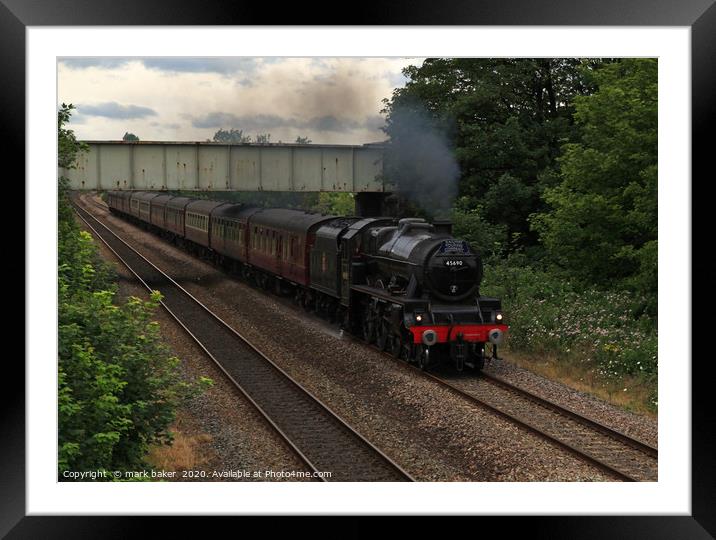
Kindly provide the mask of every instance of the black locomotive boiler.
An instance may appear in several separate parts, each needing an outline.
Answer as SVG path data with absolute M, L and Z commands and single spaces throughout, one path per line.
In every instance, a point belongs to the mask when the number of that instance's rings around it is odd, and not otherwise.
M 157 193 L 116 191 L 108 193 L 107 202 L 112 212 L 129 219 L 240 274 L 265 288 L 291 295 L 305 308 L 340 322 L 343 327 L 397 356 L 416 363 L 423 369 L 438 362 L 451 361 L 459 371 L 466 366 L 476 369 L 483 368 L 488 342 L 494 355 L 508 327 L 504 324 L 500 299 L 482 296 L 479 289 L 483 272 L 481 257 L 466 241 L 454 238 L 448 226 L 431 224 L 422 219 L 338 217 L 287 209 L 261 209 L 244 205 L 177 197 Z

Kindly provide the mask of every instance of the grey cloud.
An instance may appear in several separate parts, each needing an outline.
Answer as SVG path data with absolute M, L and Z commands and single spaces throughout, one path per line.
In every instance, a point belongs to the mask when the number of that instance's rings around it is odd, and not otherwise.
M 298 122 L 292 118 L 284 118 L 274 115 L 246 115 L 240 116 L 230 113 L 218 112 L 214 112 L 201 117 L 192 119 L 192 126 L 196 128 L 218 128 L 227 127 L 248 130 L 253 130 L 257 129 L 262 130 L 281 127 L 298 127 Z
M 294 118 L 286 118 L 275 115 L 247 115 L 239 116 L 231 113 L 213 112 L 202 117 L 192 118 L 192 126 L 196 128 L 228 128 L 241 129 L 245 131 L 274 129 L 279 128 L 292 128 L 308 130 L 334 132 L 347 132 L 358 128 L 378 129 L 385 124 L 381 116 L 371 116 L 362 121 L 340 118 L 330 115 L 315 117 L 306 120 Z
M 84 124 L 88 121 L 86 116 L 79 113 L 75 113 L 71 116 L 70 120 L 70 124 Z
M 164 129 L 177 130 L 181 128 L 181 125 L 177 123 L 164 123 L 156 121 L 152 121 L 149 125 L 157 128 Z
M 254 58 L 233 58 L 229 57 L 225 58 L 202 58 L 167 57 L 163 58 L 146 58 L 140 59 L 148 69 L 156 69 L 161 71 L 199 73 L 212 73 L 231 74 L 239 72 L 254 72 L 258 66 L 258 61 Z
M 77 69 L 84 69 L 92 67 L 97 67 L 107 69 L 111 69 L 123 66 L 131 61 L 131 58 L 123 57 L 59 57 L 59 62 L 70 68 Z
M 312 118 L 299 127 L 321 131 L 329 131 L 340 132 L 349 131 L 360 126 L 360 123 L 350 120 L 336 118 L 335 116 L 329 115 Z
M 111 69 L 123 66 L 133 61 L 140 62 L 148 69 L 173 73 L 210 73 L 229 74 L 242 73 L 249 74 L 255 72 L 262 60 L 254 58 L 232 57 L 138 57 L 69 57 L 58 60 L 63 64 L 73 69 L 84 69 L 92 67 Z
M 372 130 L 379 130 L 385 127 L 385 118 L 379 115 L 369 116 L 364 122 L 363 127 Z
M 80 113 L 85 116 L 97 116 L 114 119 L 129 119 L 144 118 L 148 116 L 153 116 L 157 114 L 153 109 L 135 105 L 123 105 L 116 102 L 107 102 L 94 105 L 78 105 L 77 108 Z

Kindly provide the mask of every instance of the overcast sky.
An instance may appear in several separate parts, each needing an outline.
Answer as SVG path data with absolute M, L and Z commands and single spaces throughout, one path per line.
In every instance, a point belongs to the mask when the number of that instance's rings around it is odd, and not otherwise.
M 219 129 L 240 129 L 255 139 L 256 133 L 271 133 L 271 142 L 294 142 L 297 136 L 308 137 L 315 143 L 360 144 L 384 140 L 381 99 L 390 97 L 394 88 L 406 84 L 400 69 L 410 64 L 420 65 L 423 59 L 409 58 L 261 58 L 239 57 L 202 58 L 171 57 L 157 58 L 63 58 L 58 63 L 58 103 L 73 103 L 77 108 L 70 123 L 78 138 L 86 140 L 120 140 L 127 130 L 144 140 L 206 141 Z

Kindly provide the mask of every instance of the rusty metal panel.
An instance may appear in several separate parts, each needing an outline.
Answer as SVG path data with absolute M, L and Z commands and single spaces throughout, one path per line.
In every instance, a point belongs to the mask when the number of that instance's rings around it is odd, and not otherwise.
M 361 148 L 355 150 L 354 161 L 355 180 L 353 191 L 358 192 L 368 191 L 373 192 L 380 192 L 384 191 L 382 175 L 383 175 L 383 153 L 382 149 L 370 148 Z
M 321 191 L 322 187 L 322 148 L 308 148 L 304 147 L 294 149 L 293 164 L 293 186 L 295 191 Z
M 261 156 L 259 147 L 239 146 L 233 146 L 231 152 L 231 171 L 230 184 L 232 189 L 238 191 L 261 191 Z
M 260 147 L 261 164 L 260 171 L 261 190 L 272 191 L 292 191 L 291 178 L 291 150 L 287 148 L 277 147 Z
M 199 185 L 202 190 L 226 190 L 230 188 L 229 173 L 229 145 L 216 146 L 198 145 L 199 159 Z
M 167 184 L 167 189 L 178 190 L 200 190 L 198 175 L 198 146 L 195 144 L 172 144 L 166 146 Z
M 81 153 L 75 162 L 75 169 L 71 169 L 69 175 L 65 175 L 70 179 L 70 185 L 77 185 L 77 189 L 99 189 L 99 183 L 97 177 L 97 153 Z
M 133 184 L 134 189 L 145 189 L 151 191 L 161 189 L 166 189 L 164 182 L 164 159 L 162 147 L 157 145 L 133 145 L 130 153 L 133 153 L 132 159 L 133 167 Z
M 354 152 L 352 148 L 325 148 L 322 153 L 322 169 L 323 169 L 321 190 L 325 191 L 353 191 L 353 158 Z
M 60 172 L 70 180 L 70 188 L 81 190 L 88 189 L 100 189 L 97 168 L 97 157 L 95 153 L 80 153 L 75 163 L 75 169 L 65 170 Z
M 130 151 L 128 146 L 114 145 L 91 145 L 91 154 L 99 154 L 100 160 L 99 174 L 100 186 L 101 189 L 132 189 L 131 181 L 132 171 L 131 173 Z

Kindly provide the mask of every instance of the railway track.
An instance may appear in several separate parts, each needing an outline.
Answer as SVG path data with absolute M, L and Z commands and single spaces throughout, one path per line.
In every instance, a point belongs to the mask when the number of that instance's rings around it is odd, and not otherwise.
M 108 227 L 74 201 L 77 214 L 95 234 L 149 290 L 159 290 L 163 296 L 162 305 L 212 359 L 230 380 L 257 409 L 312 473 L 331 472 L 330 479 L 315 474 L 314 479 L 336 481 L 413 481 L 412 477 L 316 398 L 236 331 L 180 286 L 170 277 L 131 247 Z
M 618 479 L 625 481 L 658 481 L 658 453 L 657 449 L 586 417 L 485 372 L 478 378 L 462 379 L 454 377 L 450 380 L 431 373 L 424 372 L 395 358 L 371 345 L 375 350 L 394 360 L 398 364 L 432 380 L 463 399 L 488 410 L 530 431 L 540 437 L 590 463 Z M 105 206 L 90 198 L 92 204 L 106 211 Z M 349 337 L 364 344 L 366 343 L 353 335 Z
M 542 398 L 493 375 L 482 373 L 478 382 L 470 384 L 468 390 L 452 381 L 433 375 L 429 375 L 452 392 L 492 410 L 498 414 L 552 442 L 624 481 L 658 481 L 658 453 L 657 449 L 566 408 Z
M 545 439 L 623 481 L 658 481 L 658 449 L 562 406 L 541 397 L 484 371 L 478 376 L 468 379 L 448 379 L 419 369 L 370 344 L 370 347 L 404 367 L 422 375 L 469 402 L 489 410 Z M 350 336 L 361 343 L 366 343 L 355 336 Z

